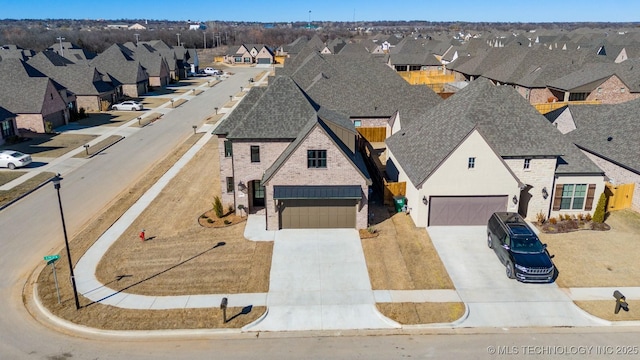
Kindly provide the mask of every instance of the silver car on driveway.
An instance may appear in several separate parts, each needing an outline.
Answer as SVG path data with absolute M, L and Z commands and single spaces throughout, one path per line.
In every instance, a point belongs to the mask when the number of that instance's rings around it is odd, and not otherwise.
M 12 170 L 16 168 L 25 166 L 31 163 L 32 159 L 30 155 L 22 153 L 18 151 L 10 150 L 2 150 L 0 153 L 0 167 L 4 167 L 8 168 Z

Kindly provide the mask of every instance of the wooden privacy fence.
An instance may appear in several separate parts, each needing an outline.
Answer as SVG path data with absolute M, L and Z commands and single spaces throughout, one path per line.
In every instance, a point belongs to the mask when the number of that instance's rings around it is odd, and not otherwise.
M 589 100 L 587 101 L 578 101 L 560 102 L 556 102 L 538 103 L 532 104 L 541 114 L 545 114 L 565 106 L 570 105 L 597 105 L 601 104 L 601 100 Z
M 397 73 L 404 79 L 412 85 L 426 85 L 436 92 L 443 92 L 444 84 L 454 82 L 456 77 L 452 74 L 444 74 L 439 71 L 402 71 Z
M 394 201 L 393 197 L 399 195 L 406 196 L 406 182 L 388 182 L 384 178 L 384 205 L 393 205 Z
M 386 127 L 358 127 L 357 130 L 368 142 L 384 142 L 386 138 Z
M 631 207 L 634 189 L 634 183 L 615 185 L 609 183 L 605 183 L 606 188 L 605 192 L 608 197 L 607 206 L 607 211 L 620 210 L 625 209 Z

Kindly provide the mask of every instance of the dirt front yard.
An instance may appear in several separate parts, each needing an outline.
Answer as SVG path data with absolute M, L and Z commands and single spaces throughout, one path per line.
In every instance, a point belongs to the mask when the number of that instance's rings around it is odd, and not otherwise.
M 169 185 L 123 237 L 119 239 L 99 266 L 97 277 L 112 281 L 110 286 L 120 289 L 133 284 L 133 279 L 141 280 L 158 275 L 127 290 L 136 293 L 170 294 L 213 293 L 216 287 L 239 292 L 262 292 L 268 290 L 268 278 L 272 243 L 265 242 L 257 243 L 244 240 L 240 234 L 245 224 L 223 229 L 206 229 L 198 226 L 198 217 L 210 208 L 213 195 L 218 191 L 216 141 L 210 141 Z M 98 328 L 130 330 L 205 328 L 239 328 L 255 320 L 265 312 L 266 307 L 230 308 L 226 311 L 233 320 L 224 323 L 217 303 L 212 308 L 147 311 L 123 309 L 91 302 L 88 298 L 80 297 L 81 310 L 75 311 L 68 271 L 65 266 L 58 266 L 62 305 L 57 304 L 54 282 L 50 268 L 43 268 L 38 277 L 38 290 L 42 303 L 55 315 L 76 323 Z M 105 230 L 109 227 L 189 149 L 203 134 L 196 134 L 166 158 L 147 172 L 144 178 L 128 189 L 84 229 L 71 240 L 72 259 L 77 260 Z M 139 224 L 144 224 L 149 240 L 143 243 L 137 237 Z M 114 269 L 107 269 L 115 258 L 123 262 Z M 116 275 L 133 275 L 122 277 L 119 283 L 113 281 Z M 67 262 L 62 248 L 60 263 Z M 222 241 L 226 245 L 211 248 Z M 25 299 L 32 298 L 27 292 Z M 246 260 L 252 263 L 240 263 Z
M 425 229 L 416 227 L 410 217 L 403 213 L 394 213 L 384 206 L 371 206 L 369 210 L 374 212 L 374 228 L 379 236 L 372 238 L 363 239 L 362 244 L 373 290 L 417 290 L 454 289 L 453 284 Z M 402 324 L 446 323 L 457 320 L 464 314 L 465 308 L 464 303 L 383 303 L 377 304 L 378 309 L 386 316 Z
M 640 214 L 631 210 L 612 211 L 605 222 L 612 228 L 607 231 L 589 231 L 585 230 L 559 234 L 540 234 L 541 241 L 548 244 L 549 253 L 556 256 L 552 259 L 558 270 L 558 276 L 556 283 L 561 287 L 640 287 L 640 260 Z M 596 316 L 609 320 L 640 320 L 640 311 L 621 312 L 617 315 L 613 315 L 614 301 L 613 295 L 610 301 L 577 301 L 576 304 L 586 311 Z M 637 305 L 630 301 L 630 309 L 637 309 Z

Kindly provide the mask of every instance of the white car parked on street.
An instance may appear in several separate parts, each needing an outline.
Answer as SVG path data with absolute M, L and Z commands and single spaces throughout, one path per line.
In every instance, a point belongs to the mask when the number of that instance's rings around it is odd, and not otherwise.
M 16 168 L 25 166 L 31 163 L 32 159 L 30 155 L 25 154 L 18 151 L 10 150 L 2 150 L 0 153 L 0 167 L 6 167 L 12 170 Z
M 222 71 L 220 70 L 209 67 L 208 67 L 204 69 L 204 71 L 205 73 L 211 75 L 222 75 Z
M 125 101 L 118 104 L 115 104 L 111 106 L 112 110 L 123 111 L 139 111 L 143 109 L 143 105 L 140 103 L 136 101 Z

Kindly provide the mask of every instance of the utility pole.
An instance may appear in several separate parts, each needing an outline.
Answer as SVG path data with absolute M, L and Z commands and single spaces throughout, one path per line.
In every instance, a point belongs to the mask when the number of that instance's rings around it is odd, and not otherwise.
M 206 49 L 206 30 L 204 30 L 203 33 L 203 48 Z
M 60 36 L 55 39 L 59 40 L 61 55 L 62 56 L 64 56 L 62 41 L 66 39 L 65 38 Z

